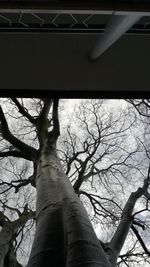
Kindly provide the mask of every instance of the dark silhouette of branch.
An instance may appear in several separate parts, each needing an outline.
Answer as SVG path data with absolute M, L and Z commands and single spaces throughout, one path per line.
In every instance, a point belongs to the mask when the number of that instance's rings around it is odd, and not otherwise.
M 25 179 L 13 180 L 10 182 L 2 181 L 0 184 L 0 186 L 7 186 L 7 188 L 0 192 L 0 194 L 3 194 L 13 188 L 15 189 L 15 193 L 19 193 L 18 192 L 20 188 L 29 184 L 30 184 L 34 187 L 36 187 L 36 177 L 37 169 L 37 165 L 38 164 L 34 163 L 33 173 L 29 178 Z
M 26 154 L 26 158 L 27 158 L 32 161 L 36 160 L 37 156 L 37 150 L 30 146 L 26 144 L 17 138 L 10 132 L 5 116 L 1 107 L 0 108 L 0 115 L 1 127 L 1 131 L 3 138 L 13 145 L 14 147 L 18 149 L 24 154 Z
M 29 155 L 26 154 L 21 151 L 14 150 L 12 151 L 8 151 L 0 152 L 0 157 L 10 157 L 23 158 L 27 160 L 31 160 L 30 159 Z
M 36 125 L 38 138 L 39 140 L 40 146 L 42 146 L 45 140 L 48 136 L 48 130 L 50 123 L 48 119 L 48 115 L 52 104 L 52 100 L 50 99 L 42 99 L 42 100 L 44 103 L 44 105 L 40 113 L 38 118 L 37 119 Z
M 142 99 L 126 99 L 127 102 L 131 104 L 142 117 L 150 117 L 150 112 L 149 114 L 150 106 L 150 102 L 147 98 L 146 100 Z
M 26 222 L 31 219 L 35 218 L 36 214 L 36 212 L 34 211 L 28 210 L 28 206 L 26 205 L 25 205 L 23 213 L 22 213 L 18 219 L 12 222 L 11 223 L 14 234 L 17 230 L 18 232 L 18 229 L 25 225 Z
M 25 117 L 33 124 L 37 123 L 36 122 L 36 119 L 34 118 L 30 115 L 25 107 L 23 107 L 17 99 L 17 98 L 14 97 L 10 99 L 14 102 L 18 109 L 20 113 L 21 114 Z
M 53 124 L 53 131 L 56 137 L 58 137 L 60 135 L 60 131 L 59 120 L 58 111 L 59 99 L 54 99 L 53 102 L 53 110 L 52 114 Z
M 24 266 L 20 264 L 17 260 L 16 254 L 14 246 L 13 241 L 10 241 L 9 249 L 5 259 L 5 266 L 11 266 L 18 267 L 22 267 Z
M 134 225 L 132 225 L 131 228 L 136 236 L 142 247 L 145 252 L 148 256 L 150 256 L 150 252 L 146 246 L 143 240 L 138 231 Z
M 4 202 L 1 200 L 0 199 L 0 204 L 1 202 L 3 209 L 4 207 L 4 211 L 7 207 L 7 209 L 14 211 L 18 214 L 19 218 L 21 215 L 21 211 L 20 213 L 19 209 L 12 207 L 8 205 Z
M 94 194 L 88 193 L 82 190 L 80 190 L 79 193 L 79 195 L 84 195 L 89 199 L 92 206 L 94 210 L 95 214 L 99 215 L 100 216 L 107 217 L 105 216 L 112 218 L 110 219 L 114 222 L 120 219 L 110 210 L 110 205 L 112 204 L 114 205 L 121 210 L 120 206 L 112 199 L 109 199 L 104 197 L 98 196 Z M 106 201 L 109 203 L 107 209 L 105 205 Z

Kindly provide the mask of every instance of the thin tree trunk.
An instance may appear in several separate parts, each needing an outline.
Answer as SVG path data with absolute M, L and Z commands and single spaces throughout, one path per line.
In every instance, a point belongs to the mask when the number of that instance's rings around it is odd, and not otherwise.
M 12 236 L 12 229 L 8 228 L 10 227 L 4 226 L 6 227 L 3 227 L 0 233 L 0 267 L 5 267 L 4 262 L 5 262 L 5 258 L 9 250 L 9 247 Z
M 55 148 L 50 151 L 46 150 L 42 153 L 38 164 L 36 185 L 37 191 L 37 226 L 33 245 L 29 261 L 27 266 L 30 267 L 81 267 L 85 266 L 88 267 L 109 267 L 110 265 L 104 252 L 97 238 L 87 214 L 81 202 L 75 193 L 68 179 L 63 172 L 60 162 L 56 154 Z
M 5 262 L 4 267 L 23 267 L 17 260 L 15 251 L 14 250 L 13 243 L 12 241 L 9 247 L 9 250 L 5 258 Z
M 2 228 L 0 232 L 0 267 L 17 267 L 21 266 L 18 262 L 16 258 L 15 252 L 13 247 L 14 235 L 18 230 L 20 228 L 30 219 L 35 218 L 35 212 L 29 211 L 27 209 L 27 205 L 23 212 L 18 219 L 17 219 L 13 221 L 6 221 L 5 218 L 4 214 L 1 212 L 0 213 L 1 223 L 3 224 Z

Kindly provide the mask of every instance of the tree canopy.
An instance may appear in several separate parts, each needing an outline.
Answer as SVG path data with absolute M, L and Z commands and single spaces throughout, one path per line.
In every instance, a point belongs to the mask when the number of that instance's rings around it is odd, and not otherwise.
M 0 116 L 0 222 L 1 229 L 0 234 L 0 265 L 5 267 L 20 266 L 26 266 L 28 261 L 35 232 L 37 219 L 40 212 L 39 195 L 37 187 L 43 187 L 41 176 L 45 177 L 44 171 L 39 171 L 43 152 L 45 156 L 43 166 L 49 166 L 50 176 L 46 174 L 47 179 L 52 180 L 53 169 L 64 174 L 71 183 L 73 189 L 69 189 L 69 184 L 61 185 L 58 194 L 52 197 L 52 191 L 43 192 L 43 197 L 46 193 L 49 199 L 54 198 L 59 198 L 61 190 L 70 194 L 75 193 L 76 197 L 81 200 L 87 212 L 96 234 L 99 243 L 111 267 L 138 266 L 148 266 L 150 262 L 150 239 L 149 230 L 150 224 L 149 201 L 150 167 L 149 140 L 150 130 L 149 126 L 150 108 L 149 100 L 111 100 L 93 99 L 71 100 L 45 99 L 11 98 L 9 99 L 1 99 Z M 56 157 L 54 161 L 45 157 L 54 150 L 53 158 L 56 154 L 60 157 L 61 166 L 58 162 Z M 63 244 L 59 243 L 64 257 Z M 54 181 L 50 181 L 48 186 L 54 186 Z M 63 206 L 67 196 L 63 197 Z M 66 217 L 68 210 L 64 212 Z M 33 265 L 29 262 L 29 267 Z M 98 265 L 99 267 L 108 265 Z M 66 223 L 65 219 L 62 224 Z

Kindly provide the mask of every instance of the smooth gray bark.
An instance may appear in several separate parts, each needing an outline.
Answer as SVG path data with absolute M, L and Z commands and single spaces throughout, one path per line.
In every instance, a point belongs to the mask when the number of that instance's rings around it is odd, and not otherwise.
M 36 185 L 37 191 L 37 227 L 34 242 L 29 261 L 27 266 L 30 267 L 36 266 L 37 267 L 45 267 L 49 266 L 54 267 L 84 267 L 82 266 L 91 267 L 109 267 L 110 265 L 106 255 L 101 246 L 97 238 L 87 214 L 81 202 L 75 193 L 70 182 L 63 171 L 54 146 L 47 148 L 47 144 L 45 143 L 44 148 L 41 153 L 38 164 Z

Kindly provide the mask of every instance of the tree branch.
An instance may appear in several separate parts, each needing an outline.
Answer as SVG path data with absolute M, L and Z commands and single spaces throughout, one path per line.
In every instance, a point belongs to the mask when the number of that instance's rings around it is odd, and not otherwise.
M 47 99 L 42 99 L 44 103 L 44 105 L 40 113 L 39 117 L 40 121 L 42 119 L 43 120 L 47 119 L 48 114 L 51 107 L 52 101 L 52 99 L 46 98 Z
M 111 240 L 109 244 L 110 244 L 111 248 L 115 251 L 117 256 L 120 252 L 122 248 L 129 230 L 132 225 L 133 221 L 133 211 L 137 200 L 146 193 L 149 185 L 150 177 L 150 166 L 148 170 L 148 175 L 146 179 L 144 181 L 143 186 L 142 188 L 138 188 L 137 191 L 131 193 L 131 194 L 127 202 L 126 203 L 124 208 L 122 214 L 121 220 L 114 235 Z
M 17 260 L 15 251 L 13 243 L 13 239 L 10 243 L 9 249 L 7 254 L 6 256 L 5 263 L 6 261 L 8 265 L 7 266 L 19 267 L 23 267 Z
M 36 119 L 33 118 L 28 112 L 25 108 L 25 107 L 22 106 L 17 99 L 18 98 L 14 98 L 14 97 L 10 99 L 14 102 L 18 109 L 21 114 L 25 117 L 33 124 L 35 124 L 36 120 Z
M 88 163 L 94 155 L 96 152 L 100 144 L 100 139 L 97 139 L 97 141 L 96 139 L 92 145 L 93 145 L 93 149 L 90 153 L 89 151 L 87 158 L 83 161 L 82 162 L 81 164 L 80 162 L 81 168 L 81 170 L 79 172 L 78 178 L 74 184 L 73 187 L 76 193 L 78 193 L 81 186 L 85 179 L 86 178 L 89 176 L 90 178 L 90 174 L 91 170 L 87 175 L 84 176 L 85 170 L 86 172 L 86 168 L 88 164 Z M 88 153 L 88 149 L 91 145 L 87 143 L 87 151 Z M 94 165 L 93 164 L 92 170 L 94 169 Z
M 8 156 L 12 157 L 23 158 L 29 160 L 29 155 L 27 155 L 24 153 L 20 151 L 14 150 L 15 151 L 10 151 L 0 152 L 0 157 L 10 157 Z
M 24 154 L 26 154 L 26 158 L 29 160 L 33 161 L 36 160 L 37 154 L 37 150 L 30 146 L 26 144 L 14 136 L 13 135 L 10 131 L 4 114 L 2 109 L 0 106 L 0 116 L 1 126 L 1 130 L 3 138 L 13 145 L 14 147 L 18 149 Z
M 34 163 L 33 173 L 29 178 L 25 179 L 21 179 L 13 181 L 13 180 L 10 182 L 2 181 L 0 184 L 0 186 L 6 186 L 4 185 L 9 186 L 5 189 L 3 190 L 5 191 L 0 192 L 0 194 L 2 194 L 8 191 L 12 188 L 16 189 L 15 190 L 15 193 L 19 193 L 18 192 L 20 188 L 29 184 L 30 184 L 34 187 L 36 187 L 36 177 L 37 169 L 37 165 L 38 164 Z M 0 201 L 1 203 L 1 199 Z
M 148 256 L 150 256 L 150 252 L 146 246 L 143 240 L 138 231 L 134 225 L 132 225 L 131 228 L 136 236 L 142 247 L 145 252 Z
M 42 145 L 45 139 L 48 135 L 49 122 L 48 117 L 49 112 L 51 107 L 52 101 L 51 99 L 41 99 L 44 101 L 44 105 L 42 109 L 38 118 L 37 119 L 36 127 L 37 129 L 37 133 L 40 145 Z
M 30 184 L 34 187 L 36 187 L 36 180 L 37 166 L 35 162 L 34 166 L 34 170 L 33 175 L 32 175 L 27 179 L 20 181 L 16 181 L 20 184 L 14 186 L 15 188 L 15 193 L 17 193 L 22 186 L 26 186 L 26 185 Z
M 53 132 L 54 132 L 56 137 L 58 137 L 60 135 L 60 131 L 59 120 L 58 111 L 59 99 L 54 99 L 53 102 L 53 111 L 52 115 L 53 123 Z
M 18 230 L 18 229 L 25 225 L 28 220 L 35 218 L 36 214 L 36 212 L 34 211 L 28 210 L 28 206 L 26 204 L 23 212 L 20 217 L 16 220 L 12 222 L 11 223 L 13 231 L 15 234 Z
M 128 99 L 125 100 L 132 105 L 136 110 L 139 114 L 141 116 L 146 117 L 150 117 L 150 114 L 148 112 L 150 108 L 150 107 L 149 103 L 142 99 L 143 100 Z M 142 110 L 142 107 L 144 107 L 144 110 Z
M 4 201 L 0 200 L 0 202 L 5 210 L 5 208 L 6 208 L 10 210 L 14 211 L 18 214 L 19 218 L 21 215 L 21 211 L 20 213 L 19 209 L 11 207 L 12 206 L 5 205 L 7 204 L 2 202 Z

